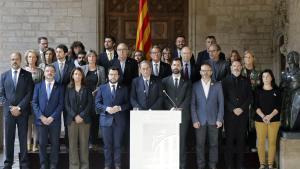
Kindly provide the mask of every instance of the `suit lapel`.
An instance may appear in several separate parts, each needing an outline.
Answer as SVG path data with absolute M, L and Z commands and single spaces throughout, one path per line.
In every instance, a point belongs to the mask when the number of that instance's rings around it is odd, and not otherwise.
M 207 101 L 210 97 L 213 89 L 212 88 L 214 87 L 214 83 L 211 81 L 208 93 Z
M 200 90 L 199 91 L 201 96 L 202 94 L 203 99 L 204 97 L 206 101 L 207 99 L 205 95 L 204 88 L 202 84 L 202 82 L 200 79 L 199 83 L 200 81 Z
M 17 90 L 19 85 L 21 84 L 25 84 L 24 81 L 24 71 L 26 71 L 21 68 L 20 71 L 17 81 L 17 84 L 15 90 Z

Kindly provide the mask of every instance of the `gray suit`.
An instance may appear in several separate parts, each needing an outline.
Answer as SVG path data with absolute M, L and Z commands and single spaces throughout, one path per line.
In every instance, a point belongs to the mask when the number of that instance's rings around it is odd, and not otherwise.
M 198 168 L 205 168 L 205 149 L 206 135 L 208 135 L 209 143 L 209 168 L 215 168 L 218 161 L 218 129 L 216 126 L 216 121 L 223 122 L 224 108 L 224 101 L 222 87 L 221 83 L 217 82 L 211 82 L 210 85 L 207 98 L 206 98 L 203 86 L 200 80 L 193 84 L 191 104 L 191 111 L 192 119 L 193 123 L 200 122 L 200 128 L 195 129 L 196 136 L 196 140 L 197 162 Z
M 184 80 L 183 77 L 180 78 L 178 88 L 175 87 L 174 81 L 172 75 L 167 77 L 162 80 L 163 88 L 166 92 L 172 99 L 175 103 L 177 107 L 182 109 L 182 121 L 180 125 L 180 169 L 185 168 L 186 160 L 186 153 L 185 155 L 186 149 L 186 140 L 188 129 L 190 122 L 190 108 L 191 90 L 192 86 L 191 81 L 187 80 Z M 164 99 L 164 105 L 165 109 L 170 109 L 174 106 L 170 100 L 166 97 Z

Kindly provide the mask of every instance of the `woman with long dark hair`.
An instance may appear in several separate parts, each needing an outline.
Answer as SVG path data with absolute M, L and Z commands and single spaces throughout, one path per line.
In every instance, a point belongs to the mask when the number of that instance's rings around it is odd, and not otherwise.
M 280 91 L 278 87 L 275 82 L 275 79 L 273 73 L 270 69 L 266 69 L 261 73 L 260 77 L 261 85 L 257 89 L 255 93 L 255 108 L 256 112 L 255 119 L 255 125 L 257 136 L 257 145 L 258 153 L 260 164 L 260 169 L 264 169 L 267 164 L 269 169 L 273 169 L 273 167 L 276 151 L 276 146 L 277 136 L 280 125 L 280 118 L 281 100 L 281 96 Z M 266 164 L 265 153 L 265 148 L 266 138 L 268 138 L 268 159 Z
M 88 88 L 85 85 L 85 77 L 82 69 L 78 67 L 73 69 L 70 76 L 71 76 L 69 85 L 67 86 L 65 94 L 65 108 L 67 112 L 68 135 L 69 137 L 69 168 L 72 169 L 76 168 L 85 169 L 89 169 L 89 154 L 88 145 L 90 126 L 90 113 L 92 102 L 92 95 Z M 79 152 L 78 149 L 78 144 L 79 146 Z

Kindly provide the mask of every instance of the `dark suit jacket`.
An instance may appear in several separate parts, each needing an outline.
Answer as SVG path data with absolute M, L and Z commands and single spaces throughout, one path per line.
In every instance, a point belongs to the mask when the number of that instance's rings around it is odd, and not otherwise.
M 211 82 L 210 89 L 209 87 L 208 97 L 206 98 L 202 84 L 201 79 L 193 84 L 192 96 L 191 103 L 191 111 L 192 119 L 193 123 L 198 122 L 202 125 L 208 124 L 211 125 L 215 125 L 217 120 L 218 121 L 223 122 L 224 110 L 224 99 L 223 95 L 222 86 L 220 82 Z
M 67 124 L 71 124 L 71 122 L 75 120 L 75 116 L 79 115 L 82 119 L 83 118 L 85 123 L 90 123 L 91 119 L 90 118 L 90 110 L 92 105 L 92 101 L 93 101 L 92 95 L 88 88 L 84 87 L 83 86 L 79 92 L 80 97 L 79 100 L 80 100 L 79 103 L 76 103 L 76 92 L 74 88 L 71 88 L 67 87 L 66 89 L 64 103 L 65 109 L 67 112 Z M 78 106 L 79 110 L 76 111 L 75 107 Z
M 159 71 L 159 75 L 155 77 L 157 77 L 161 79 L 166 77 L 172 74 L 171 67 L 170 65 L 161 61 L 160 64 Z M 154 69 L 153 71 L 154 68 L 152 67 L 152 75 L 154 75 L 154 71 L 153 73 Z M 151 67 L 152 65 L 153 67 L 152 63 L 151 61 Z
M 130 106 L 129 99 L 128 90 L 129 89 L 125 86 L 118 84 L 115 97 L 113 98 L 111 91 L 111 89 L 109 83 L 105 83 L 107 84 L 100 85 L 100 86 L 95 99 L 95 103 L 96 107 L 100 113 L 100 126 L 112 126 L 113 122 L 117 124 L 115 125 L 121 126 L 125 126 L 126 124 L 126 112 L 127 114 Z M 121 106 L 122 111 L 118 112 L 114 114 L 109 114 L 106 110 L 107 107 L 112 107 L 116 105 Z
M 174 49 L 172 54 L 173 58 L 178 58 L 179 56 L 178 55 L 177 48 Z M 192 55 L 190 62 L 193 64 L 195 64 L 195 58 L 193 54 Z M 182 59 L 181 56 L 180 59 Z
M 190 62 L 189 66 L 190 65 L 191 72 L 189 76 L 189 81 L 190 79 L 192 83 L 193 83 L 199 80 L 200 78 L 200 74 L 199 70 L 200 71 L 196 65 L 195 64 L 195 63 Z M 183 68 L 181 72 L 183 76 L 184 74 L 184 65 L 181 67 Z
M 59 83 L 60 84 L 61 84 L 65 87 L 67 86 L 70 81 L 70 76 L 71 72 L 75 67 L 74 63 L 66 60 L 64 67 L 63 74 L 61 78 L 59 71 L 59 66 L 58 61 L 54 62 L 53 64 L 55 68 L 56 72 L 55 77 L 55 81 Z
M 162 100 L 163 102 L 162 88 L 161 81 L 157 78 L 153 76 L 150 77 L 149 86 L 149 93 L 147 96 L 146 94 L 144 86 L 144 80 L 142 76 L 135 78 L 132 83 L 130 100 L 131 102 L 132 107 L 137 108 L 141 110 L 150 110 L 148 109 L 155 110 L 162 110 Z
M 4 114 L 5 116 L 9 114 L 10 110 L 9 106 L 19 106 L 21 109 L 22 115 L 27 115 L 30 111 L 30 102 L 32 97 L 33 87 L 33 83 L 31 73 L 23 69 L 21 69 L 19 75 L 17 84 L 16 89 L 15 89 L 12 77 L 12 73 L 11 70 L 4 72 L 1 76 L 0 97 L 0 101 L 5 104 L 4 105 Z
M 200 66 L 204 63 L 204 61 L 211 59 L 210 58 L 209 54 L 207 50 L 204 50 L 200 52 L 199 51 L 197 59 L 196 64 L 199 68 L 200 70 Z M 222 60 L 225 60 L 225 55 L 222 51 L 220 54 L 220 58 L 218 59 Z
M 53 86 L 49 100 L 48 100 L 47 96 L 46 87 L 45 81 L 43 81 L 37 84 L 36 84 L 34 88 L 34 92 L 32 102 L 32 106 L 35 116 L 35 121 L 36 125 L 42 125 L 42 123 L 40 119 L 41 115 L 44 115 L 46 117 L 50 117 L 50 116 L 54 118 L 54 121 L 50 124 L 59 126 L 61 122 L 61 113 L 63 109 L 64 101 L 64 88 L 59 83 L 55 82 Z
M 108 68 L 110 68 L 111 67 L 114 60 L 118 59 L 118 55 L 116 51 L 114 51 L 114 56 L 112 60 L 110 61 L 109 61 L 106 51 L 105 51 L 101 53 L 100 54 L 97 59 L 97 65 L 103 66 L 105 68 L 106 76 L 108 73 Z
M 185 80 L 181 77 L 179 82 L 179 86 L 176 90 L 174 83 L 172 75 L 167 77 L 162 80 L 163 88 L 170 97 L 175 103 L 178 108 L 182 108 L 182 121 L 186 121 L 190 120 L 190 110 L 191 92 L 192 86 L 191 81 L 187 80 Z M 164 99 L 164 105 L 165 109 L 170 109 L 174 106 L 167 96 L 165 96 Z
M 231 74 L 230 73 L 222 82 L 223 91 L 224 95 L 225 113 L 225 118 L 232 118 L 237 116 L 233 113 L 233 109 L 237 108 L 241 108 L 244 112 L 239 116 L 247 118 L 248 117 L 249 105 L 251 104 L 252 98 L 252 94 L 251 85 L 249 80 L 242 76 L 240 76 L 237 78 Z M 238 80 L 238 84 L 236 85 L 234 80 Z
M 131 59 L 133 58 L 128 57 L 125 62 L 124 74 L 123 72 L 122 74 L 121 64 L 120 66 L 120 61 L 117 59 L 116 58 L 113 62 L 113 66 L 119 67 L 121 75 L 119 81 L 121 83 L 129 88 L 131 87 L 131 83 L 134 78 L 138 76 L 138 65 L 136 61 L 137 60 Z

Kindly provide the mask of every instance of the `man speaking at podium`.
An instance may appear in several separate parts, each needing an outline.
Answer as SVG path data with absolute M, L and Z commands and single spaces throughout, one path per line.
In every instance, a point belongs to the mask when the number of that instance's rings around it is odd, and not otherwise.
M 192 86 L 191 81 L 187 80 L 184 80 L 182 76 L 181 78 L 182 63 L 180 59 L 181 58 L 177 58 L 173 59 L 171 67 L 172 71 L 172 75 L 171 75 L 167 77 L 162 80 L 163 87 L 163 91 L 166 97 L 164 99 L 164 107 L 169 110 L 172 109 L 181 109 L 182 111 L 182 118 L 181 116 L 182 121 L 180 125 L 180 169 L 185 169 L 186 167 L 186 139 L 188 128 L 190 121 L 190 108 L 191 90 Z

